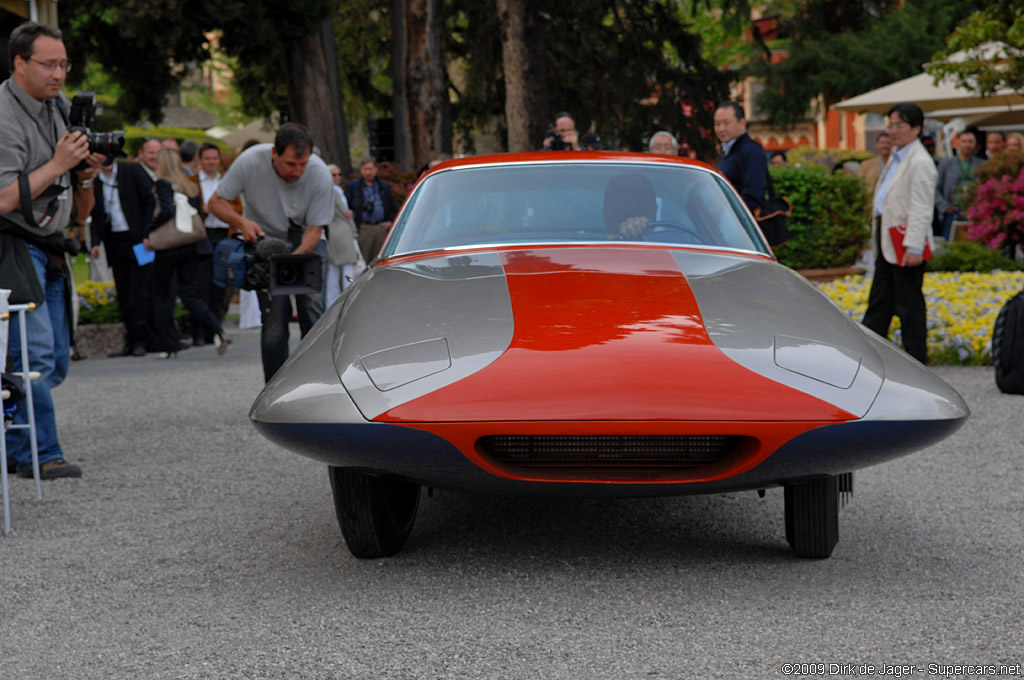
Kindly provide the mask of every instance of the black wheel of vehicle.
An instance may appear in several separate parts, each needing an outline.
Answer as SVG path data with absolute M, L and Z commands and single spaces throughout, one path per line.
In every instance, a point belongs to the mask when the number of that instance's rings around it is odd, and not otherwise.
M 829 558 L 838 541 L 839 482 L 837 477 L 832 476 L 825 478 L 785 486 L 784 493 L 786 540 L 797 556 L 805 558 Z
M 420 486 L 413 483 L 388 479 L 345 468 L 328 467 L 337 518 L 342 534 L 351 553 L 358 558 L 376 558 L 392 556 L 400 550 L 411 531 L 418 509 L 420 494 Z

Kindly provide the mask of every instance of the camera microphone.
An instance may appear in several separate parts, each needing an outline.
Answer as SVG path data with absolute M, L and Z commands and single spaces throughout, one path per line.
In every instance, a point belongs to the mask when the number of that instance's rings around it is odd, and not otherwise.
M 285 241 L 281 239 L 272 237 L 267 237 L 258 241 L 255 246 L 255 254 L 257 258 L 269 260 L 271 256 L 282 254 L 286 254 L 292 252 L 291 246 Z

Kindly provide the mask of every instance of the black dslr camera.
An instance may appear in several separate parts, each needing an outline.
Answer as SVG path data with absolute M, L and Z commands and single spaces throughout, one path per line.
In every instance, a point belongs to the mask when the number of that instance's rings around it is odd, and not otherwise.
M 98 153 L 106 156 L 125 157 L 124 149 L 125 131 L 121 130 L 104 133 L 91 132 L 90 128 L 95 117 L 96 109 L 95 92 L 80 91 L 73 96 L 69 118 L 69 132 L 80 132 L 86 135 L 88 140 L 90 153 Z M 84 162 L 78 168 L 85 168 Z
M 561 136 L 560 133 L 553 129 L 549 129 L 545 135 L 545 140 L 551 139 L 551 143 L 548 150 L 559 151 L 571 150 L 571 145 L 564 141 Z

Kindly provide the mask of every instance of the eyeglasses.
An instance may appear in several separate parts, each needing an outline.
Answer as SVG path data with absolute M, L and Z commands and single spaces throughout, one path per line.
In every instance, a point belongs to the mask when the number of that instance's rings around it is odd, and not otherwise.
M 910 127 L 910 125 L 903 121 L 897 121 L 899 122 L 887 124 L 885 129 L 890 131 L 905 128 Z
M 65 75 L 71 72 L 72 68 L 72 64 L 66 61 L 63 62 L 53 61 L 44 62 L 30 57 L 29 61 L 33 61 L 41 66 L 47 73 L 53 73 L 56 68 L 61 68 L 65 74 Z

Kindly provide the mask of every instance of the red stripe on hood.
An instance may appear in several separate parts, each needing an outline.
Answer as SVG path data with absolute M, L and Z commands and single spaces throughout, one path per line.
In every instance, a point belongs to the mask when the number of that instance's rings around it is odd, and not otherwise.
M 558 420 L 829 421 L 854 419 L 852 415 L 828 403 L 749 371 L 723 354 L 708 338 L 695 297 L 671 253 L 657 248 L 546 248 L 504 252 L 503 259 L 515 322 L 514 337 L 504 355 L 471 376 L 396 407 L 376 418 L 380 421 L 399 422 L 544 421 Z

